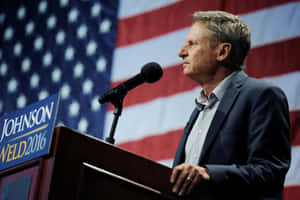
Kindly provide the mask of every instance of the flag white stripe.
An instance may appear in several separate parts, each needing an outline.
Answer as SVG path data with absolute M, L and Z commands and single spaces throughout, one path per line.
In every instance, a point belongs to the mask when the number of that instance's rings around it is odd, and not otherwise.
M 124 109 L 116 130 L 116 142 L 119 143 L 140 139 L 149 136 L 156 135 L 179 129 L 184 127 L 194 107 L 194 99 L 200 90 L 200 86 L 190 91 L 179 93 L 169 97 L 158 98 L 148 103 L 135 105 Z M 300 110 L 300 71 L 292 73 L 286 74 L 280 76 L 263 79 L 269 81 L 282 88 L 287 96 L 290 106 L 290 110 Z M 106 118 L 105 134 L 108 135 L 113 117 L 112 112 L 108 112 Z
M 293 2 L 289 3 L 267 9 L 244 15 L 241 15 L 241 18 L 250 26 L 251 30 L 251 40 L 254 47 L 256 47 L 288 39 L 298 37 L 300 32 L 300 28 L 299 24 L 300 18 L 300 2 Z
M 290 73 L 284 74 L 279 76 L 275 76 L 270 78 L 265 78 L 263 79 L 271 82 L 282 89 L 286 95 L 288 100 L 289 108 L 291 110 L 299 110 L 300 108 L 300 89 L 299 91 L 300 85 L 300 70 L 292 73 Z
M 290 168 L 286 176 L 285 185 L 286 186 L 296 185 L 300 185 L 300 175 L 299 171 L 300 167 L 300 146 L 294 146 L 293 148 L 292 146 L 291 156 L 292 154 L 291 164 Z
M 168 167 L 172 167 L 173 161 L 175 159 L 167 159 L 169 160 L 164 160 L 156 161 L 159 163 L 163 165 Z
M 170 5 L 179 1 L 181 0 L 167 0 L 169 1 L 163 0 L 157 0 L 153 1 L 145 0 L 122 0 L 120 1 L 119 10 L 119 19 L 127 18 L 130 17 L 148 12 L 155 9 Z
M 189 28 L 184 28 L 152 39 L 123 47 L 117 48 L 114 55 L 114 59 L 112 71 L 112 80 L 113 82 L 125 79 L 138 73 L 143 65 L 151 61 L 155 61 L 159 63 L 164 67 L 168 67 L 181 62 L 177 55 L 180 48 L 185 43 L 185 38 L 188 32 Z M 300 2 L 294 2 L 250 13 L 240 16 L 252 27 L 252 47 L 254 48 L 263 45 L 293 38 L 300 36 L 300 26 L 297 25 L 300 20 L 300 12 L 295 11 L 300 9 Z
M 180 63 L 181 61 L 177 54 L 179 50 L 184 43 L 185 42 L 185 38 L 188 32 L 188 28 L 182 29 L 159 37 L 131 45 L 115 49 L 114 58 L 111 78 L 113 82 L 127 78 L 139 72 L 142 66 L 150 61 L 154 61 L 159 63 L 162 67 L 166 67 L 175 64 Z

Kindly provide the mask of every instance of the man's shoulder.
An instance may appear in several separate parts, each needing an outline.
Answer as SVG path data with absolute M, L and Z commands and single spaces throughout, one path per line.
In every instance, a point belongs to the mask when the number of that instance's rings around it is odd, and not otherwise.
M 268 94 L 271 96 L 276 96 L 285 97 L 285 95 L 281 88 L 276 85 L 270 81 L 249 76 L 243 71 L 240 71 L 236 73 L 236 74 L 232 79 L 233 86 L 239 88 L 240 92 L 244 95 L 246 96 L 257 97 L 263 94 Z
M 274 89 L 280 89 L 279 87 L 270 81 L 262 79 L 260 79 L 250 76 L 246 75 L 246 73 L 242 71 L 236 74 L 238 75 L 236 76 L 243 77 L 244 80 L 242 86 L 243 89 L 255 90 L 259 90 Z
M 241 88 L 242 93 L 246 93 L 249 95 L 259 97 L 257 96 L 264 95 L 276 97 L 285 98 L 285 95 L 282 89 L 270 81 L 253 77 L 247 76 L 247 78 L 244 82 Z

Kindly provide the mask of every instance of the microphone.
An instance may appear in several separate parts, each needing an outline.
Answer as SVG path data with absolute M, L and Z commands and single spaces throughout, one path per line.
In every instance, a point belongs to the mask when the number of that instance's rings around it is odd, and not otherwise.
M 99 98 L 99 102 L 102 104 L 108 102 L 114 101 L 117 98 L 122 98 L 126 95 L 128 91 L 135 88 L 141 84 L 145 82 L 149 83 L 153 83 L 159 80 L 162 76 L 163 72 L 161 67 L 158 63 L 152 62 L 146 64 L 142 67 L 141 72 L 132 78 L 126 81 L 114 88 L 106 92 L 103 96 Z

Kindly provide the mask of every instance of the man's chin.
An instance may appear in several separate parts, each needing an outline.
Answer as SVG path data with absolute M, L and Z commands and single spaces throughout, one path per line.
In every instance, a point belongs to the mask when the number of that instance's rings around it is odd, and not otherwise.
M 184 69 L 183 72 L 184 75 L 190 78 L 191 78 L 196 75 L 195 74 L 195 73 L 192 72 L 186 69 Z
M 198 75 L 200 74 L 197 74 L 189 72 L 184 72 L 183 74 L 190 79 L 200 84 L 201 82 L 202 81 L 198 81 L 202 79 L 199 77 L 202 77 Z
M 187 71 L 187 68 L 184 68 L 183 70 L 183 74 L 188 77 L 192 74 L 191 73 L 188 69 Z
M 190 79 L 194 80 L 195 78 L 195 74 L 188 72 L 183 72 L 184 75 Z

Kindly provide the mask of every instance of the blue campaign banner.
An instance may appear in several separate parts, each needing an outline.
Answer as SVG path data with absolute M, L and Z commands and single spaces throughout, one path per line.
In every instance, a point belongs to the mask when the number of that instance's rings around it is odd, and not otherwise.
M 50 150 L 53 131 L 55 124 L 56 115 L 58 110 L 59 99 L 59 95 L 56 94 L 41 101 L 35 103 L 15 112 L 5 115 L 0 118 L 0 170 L 2 170 L 33 159 L 44 155 L 49 154 Z

